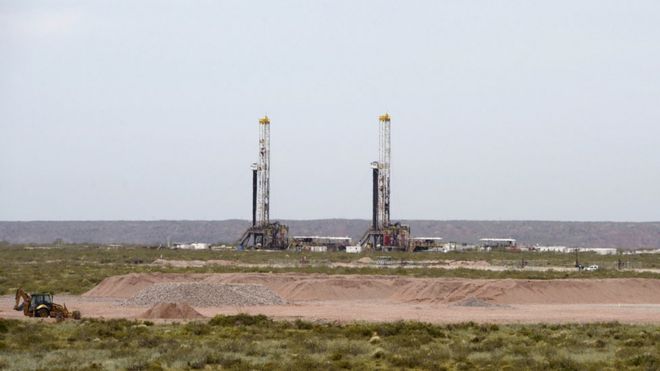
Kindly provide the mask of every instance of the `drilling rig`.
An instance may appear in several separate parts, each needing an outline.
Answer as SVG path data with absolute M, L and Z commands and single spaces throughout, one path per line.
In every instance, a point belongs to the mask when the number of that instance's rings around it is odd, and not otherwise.
M 258 163 L 253 163 L 251 167 L 252 173 L 252 226 L 246 231 L 238 242 L 239 248 L 276 249 L 286 249 L 288 246 L 288 227 L 278 222 L 270 223 L 270 122 L 269 117 L 265 116 L 259 120 L 259 152 Z
M 391 136 L 390 132 L 391 122 L 391 117 L 387 114 L 379 116 L 379 160 L 371 163 L 372 173 L 372 225 L 360 240 L 359 244 L 367 249 L 381 250 L 385 251 L 394 250 L 409 250 L 410 246 L 410 227 L 399 223 L 391 223 L 390 218 L 390 187 L 391 165 Z

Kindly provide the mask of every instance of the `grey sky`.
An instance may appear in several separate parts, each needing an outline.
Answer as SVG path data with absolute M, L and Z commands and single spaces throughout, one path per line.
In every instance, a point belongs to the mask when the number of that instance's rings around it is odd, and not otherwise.
M 392 219 L 511 219 L 660 221 L 660 2 L 656 1 L 207 1 L 0 1 L 0 220 L 137 219 L 221 219 L 250 217 L 250 164 L 256 160 L 258 118 L 267 112 L 272 122 L 272 218 L 370 218 L 370 162 L 377 158 L 377 116 L 387 111 L 391 114 L 393 137 Z

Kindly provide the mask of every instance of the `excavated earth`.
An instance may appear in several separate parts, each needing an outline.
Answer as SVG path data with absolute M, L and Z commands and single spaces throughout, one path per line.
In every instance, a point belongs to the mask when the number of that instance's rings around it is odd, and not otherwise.
M 166 283 L 156 283 L 143 289 L 123 304 L 128 306 L 135 305 L 149 305 L 163 303 L 190 303 L 198 307 L 210 307 L 224 305 L 248 306 L 255 305 L 275 305 L 287 303 L 280 297 L 266 286 L 250 284 L 218 284 L 199 282 L 168 282 Z
M 146 319 L 197 319 L 204 318 L 204 316 L 198 312 L 192 307 L 186 304 L 176 303 L 159 303 L 154 305 L 139 316 L 139 318 Z
M 168 303 L 188 305 L 205 317 L 223 314 L 247 313 L 268 315 L 277 318 L 334 321 L 380 321 L 417 320 L 442 323 L 468 321 L 510 323 L 619 321 L 629 323 L 660 323 L 660 279 L 573 279 L 551 280 L 416 278 L 395 276 L 242 273 L 226 274 L 182 274 L 146 273 L 109 277 L 94 288 L 81 296 L 59 296 L 59 300 L 65 300 L 69 308 L 80 309 L 85 317 L 137 318 L 145 314 L 145 305 Z M 12 297 L 1 297 L 0 306 L 10 309 Z M 20 313 L 0 310 L 0 317 L 20 317 Z

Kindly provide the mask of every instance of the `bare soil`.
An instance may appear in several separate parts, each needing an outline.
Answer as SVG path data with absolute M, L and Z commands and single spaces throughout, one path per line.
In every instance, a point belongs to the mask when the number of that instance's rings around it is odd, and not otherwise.
M 232 274 L 175 274 L 153 273 L 149 274 L 132 274 L 107 278 L 96 287 L 81 296 L 56 296 L 56 302 L 65 302 L 69 308 L 81 310 L 83 317 L 138 318 L 145 314 L 145 307 L 121 305 L 145 288 L 157 283 L 180 282 L 195 282 L 213 284 L 253 284 L 265 286 L 286 300 L 287 304 L 250 306 L 222 305 L 210 307 L 196 307 L 194 303 L 187 303 L 203 316 L 240 313 L 263 314 L 277 318 L 334 321 L 338 322 L 416 320 L 438 323 L 470 321 L 481 322 L 514 323 L 619 321 L 626 323 L 660 323 L 660 280 L 642 279 L 519 280 L 512 279 L 494 280 L 477 279 L 415 278 L 396 276 L 369 276 L 349 275 L 240 273 Z M 22 313 L 3 309 L 13 307 L 13 296 L 0 297 L 1 317 L 22 318 Z

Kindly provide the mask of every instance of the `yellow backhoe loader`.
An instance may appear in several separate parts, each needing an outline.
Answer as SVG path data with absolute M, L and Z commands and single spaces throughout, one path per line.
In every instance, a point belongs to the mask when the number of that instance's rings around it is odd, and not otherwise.
M 16 302 L 14 309 L 18 311 L 23 311 L 25 316 L 34 317 L 41 317 L 46 318 L 51 317 L 60 320 L 71 318 L 76 319 L 80 319 L 81 315 L 79 311 L 74 311 L 70 312 L 65 305 L 53 303 L 53 296 L 48 293 L 38 293 L 28 294 L 20 287 L 16 292 Z

